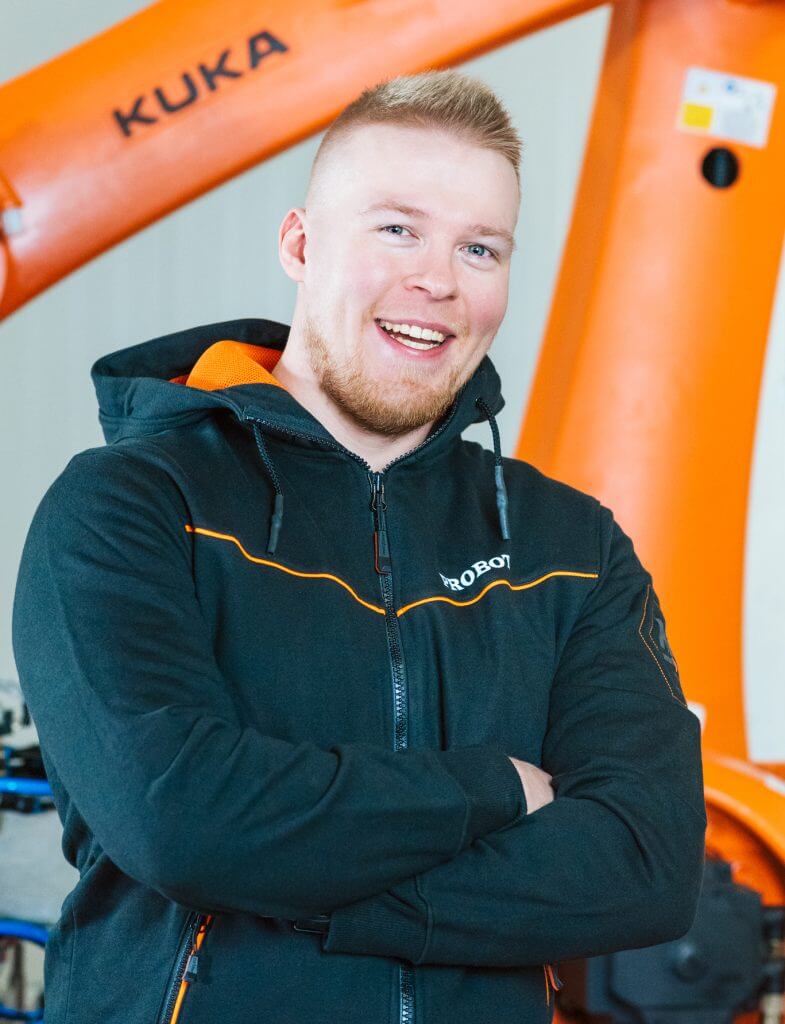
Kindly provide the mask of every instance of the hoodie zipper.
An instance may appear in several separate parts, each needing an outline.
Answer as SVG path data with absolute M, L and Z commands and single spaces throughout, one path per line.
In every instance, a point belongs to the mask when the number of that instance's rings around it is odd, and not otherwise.
M 371 502 L 374 526 L 374 563 L 379 579 L 385 614 L 385 624 L 390 655 L 393 690 L 394 724 L 394 750 L 406 748 L 408 744 L 408 700 L 405 669 L 403 658 L 398 619 L 395 611 L 393 595 L 392 567 L 386 523 L 386 503 L 382 473 L 377 471 L 368 473 L 372 493 Z
M 199 950 L 212 919 L 212 915 L 204 915 L 190 911 L 185 935 L 180 945 L 174 971 L 171 977 L 164 1003 L 164 1008 L 158 1024 L 175 1024 L 179 1020 L 182 998 L 178 1004 L 178 996 L 181 989 L 196 980 L 199 960 Z
M 368 475 L 371 491 L 371 508 L 373 515 L 374 537 L 374 565 L 378 575 L 384 610 L 393 689 L 394 738 L 393 749 L 397 750 L 406 748 L 408 744 L 408 690 L 400 636 L 399 624 L 394 605 L 392 567 L 386 521 L 386 502 L 382 472 L 369 470 Z M 400 1004 L 399 1024 L 414 1024 L 415 1017 L 414 1002 L 414 981 L 413 966 L 400 962 L 399 967 Z
M 370 505 L 373 516 L 373 548 L 374 566 L 378 575 L 385 614 L 385 626 L 390 658 L 393 693 L 394 721 L 393 750 L 403 749 L 408 746 L 408 697 L 398 618 L 394 607 L 392 569 L 386 520 L 387 505 L 384 490 L 384 476 L 392 466 L 422 448 L 441 434 L 452 420 L 458 405 L 457 396 L 451 412 L 437 430 L 418 445 L 397 457 L 385 466 L 382 471 L 374 471 L 365 460 L 339 443 L 307 433 L 284 428 L 260 418 L 246 417 L 252 421 L 293 436 L 318 442 L 349 455 L 366 469 L 371 491 Z M 414 965 L 399 963 L 399 983 L 400 997 L 399 1024 L 415 1024 L 414 987 Z

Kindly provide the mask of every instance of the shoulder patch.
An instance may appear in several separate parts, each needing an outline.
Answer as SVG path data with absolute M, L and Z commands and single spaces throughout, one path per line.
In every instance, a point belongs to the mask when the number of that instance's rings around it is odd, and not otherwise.
M 665 621 L 657 595 L 652 586 L 648 584 L 646 590 L 642 617 L 638 630 L 640 637 L 657 666 L 672 697 L 686 707 L 687 703 L 682 690 L 680 676 L 677 663 L 666 634 Z

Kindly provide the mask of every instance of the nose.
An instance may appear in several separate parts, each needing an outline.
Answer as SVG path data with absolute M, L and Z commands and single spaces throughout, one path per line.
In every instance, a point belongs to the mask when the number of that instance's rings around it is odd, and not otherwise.
M 451 253 L 440 255 L 434 251 L 422 253 L 419 257 L 417 269 L 407 276 L 405 283 L 408 288 L 427 291 L 434 299 L 442 299 L 456 297 L 458 290 L 458 285 L 452 261 Z

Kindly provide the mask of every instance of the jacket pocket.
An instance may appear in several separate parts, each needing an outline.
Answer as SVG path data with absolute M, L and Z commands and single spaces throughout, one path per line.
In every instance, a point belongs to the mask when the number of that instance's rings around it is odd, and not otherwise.
M 553 965 L 549 963 L 543 965 L 543 969 L 545 977 L 546 1004 L 550 1006 L 551 994 L 559 990 L 563 987 L 563 983 L 559 977 Z
M 197 977 L 200 950 L 205 937 L 213 922 L 213 915 L 204 915 L 191 911 L 186 920 L 186 928 L 176 956 L 174 966 L 168 982 L 162 1011 L 156 1024 L 185 1024 L 181 1019 L 181 1011 L 189 986 Z

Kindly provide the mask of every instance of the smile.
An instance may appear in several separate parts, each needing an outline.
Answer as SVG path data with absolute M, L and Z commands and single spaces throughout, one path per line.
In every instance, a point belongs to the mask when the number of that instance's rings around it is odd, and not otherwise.
M 385 338 L 390 339 L 413 352 L 429 352 L 441 348 L 455 336 L 453 335 L 445 335 L 435 330 L 421 329 L 419 327 L 406 324 L 395 324 L 382 320 L 375 321 L 378 330 Z

